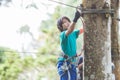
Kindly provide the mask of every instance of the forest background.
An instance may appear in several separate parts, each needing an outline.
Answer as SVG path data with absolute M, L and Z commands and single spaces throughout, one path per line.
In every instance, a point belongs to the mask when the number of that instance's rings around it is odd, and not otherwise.
M 0 18 L 1 16 L 0 23 L 0 38 L 1 36 L 0 43 L 0 80 L 58 80 L 59 78 L 57 71 L 56 65 L 58 56 L 59 55 L 61 51 L 59 43 L 59 32 L 56 25 L 57 19 L 63 15 L 68 17 L 72 20 L 74 16 L 75 10 L 77 9 L 66 6 L 55 3 L 48 0 L 40 1 L 42 0 L 1 0 L 0 3 Z M 77 50 L 78 54 L 81 50 L 83 45 L 83 34 L 78 38 L 77 43 Z M 63 1 L 65 0 L 60 0 L 60 2 L 66 3 L 74 6 L 78 6 L 81 2 L 82 1 L 75 0 L 71 0 Z M 76 29 L 82 28 L 81 21 L 79 20 L 77 24 Z
M 63 5 L 52 2 L 49 0 L 0 0 L 0 50 L 0 80 L 59 80 L 59 77 L 57 73 L 57 69 L 56 67 L 58 55 L 59 55 L 61 51 L 59 43 L 59 32 L 56 25 L 57 19 L 63 15 L 68 17 L 72 20 L 74 16 L 76 9 Z M 82 2 L 79 0 L 58 0 L 61 2 L 69 4 L 73 6 L 77 6 Z M 84 34 L 80 35 L 77 41 L 77 50 L 78 54 L 81 50 L 83 45 L 83 35 Z M 80 19 L 77 24 L 76 29 L 82 28 L 82 25 Z M 119 37 L 119 44 L 120 42 L 120 35 Z M 120 34 L 120 29 L 119 31 L 119 36 Z

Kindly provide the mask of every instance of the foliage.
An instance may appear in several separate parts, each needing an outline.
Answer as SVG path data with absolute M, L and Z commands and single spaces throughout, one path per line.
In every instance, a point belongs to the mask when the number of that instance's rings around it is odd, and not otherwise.
M 32 57 L 27 57 L 23 59 L 21 59 L 19 55 L 17 55 L 19 54 L 15 52 L 15 51 L 8 48 L 5 48 L 1 47 L 0 49 L 5 51 L 2 53 L 5 55 L 1 57 L 4 57 L 4 61 L 0 64 L 0 80 L 16 80 L 20 72 L 21 73 L 25 68 L 29 68 L 32 64 L 33 67 L 33 61 L 34 61 Z
M 29 70 L 30 68 L 34 68 L 39 67 L 39 68 L 43 67 L 44 68 L 46 66 L 48 68 L 47 66 L 51 66 L 54 67 L 56 63 L 57 59 L 55 55 L 49 55 L 51 54 L 47 55 L 41 55 L 35 59 L 33 59 L 33 58 L 29 56 L 24 58 L 25 59 L 20 58 L 20 56 L 15 51 L 8 48 L 1 48 L 1 51 L 4 50 L 4 63 L 3 61 L 0 65 L 0 80 L 16 80 L 18 78 L 19 74 L 23 72 L 25 70 Z M 54 73 L 50 75 L 53 77 L 53 75 L 57 74 L 54 72 Z M 49 70 L 50 71 L 52 72 L 53 69 L 49 69 Z M 44 74 L 39 74 L 40 76 Z M 47 72 L 43 73 L 46 74 L 46 73 Z M 45 69 L 47 70 L 48 70 L 48 69 Z M 51 65 L 48 65 L 49 64 Z M 55 71 L 55 68 L 54 69 Z
M 59 50 L 59 46 L 58 43 L 59 45 L 59 40 L 57 36 L 58 33 L 60 33 L 56 31 L 52 28 L 46 31 L 48 32 L 43 31 L 45 32 L 44 33 L 48 36 L 44 39 L 45 41 L 44 46 L 39 48 L 38 52 L 39 51 L 38 55 L 39 53 L 42 54 L 57 54 Z
M 20 34 L 30 32 L 30 27 L 27 25 L 25 25 L 19 28 L 21 29 L 19 29 L 20 31 L 19 30 Z
M 4 61 L 4 50 L 1 46 L 0 48 L 0 63 L 3 63 Z

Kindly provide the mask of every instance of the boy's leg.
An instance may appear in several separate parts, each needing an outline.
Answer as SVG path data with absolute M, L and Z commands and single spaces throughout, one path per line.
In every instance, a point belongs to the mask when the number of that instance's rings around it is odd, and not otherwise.
M 70 72 L 71 80 L 77 80 L 77 73 L 75 65 L 72 65 L 71 70 L 70 68 Z
M 81 75 L 81 80 L 83 80 L 83 72 L 81 72 L 80 77 Z
M 61 61 L 57 63 L 57 67 L 59 76 L 60 76 L 60 80 L 68 80 L 68 76 L 67 71 L 64 72 L 61 68 L 62 64 L 63 66 L 63 61 Z
M 68 80 L 68 76 L 66 71 L 66 73 L 62 75 L 60 75 L 60 80 Z

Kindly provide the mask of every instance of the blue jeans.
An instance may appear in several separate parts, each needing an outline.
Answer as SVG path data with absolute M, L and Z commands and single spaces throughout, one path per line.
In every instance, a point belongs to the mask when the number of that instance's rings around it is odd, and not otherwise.
M 76 66 L 72 64 L 71 64 L 68 62 L 67 63 L 68 66 L 70 64 L 72 66 L 68 69 L 68 71 L 65 71 L 60 67 L 62 66 L 64 62 L 63 61 L 59 61 L 57 64 L 58 73 L 60 77 L 60 80 L 68 80 L 68 73 L 69 70 L 70 76 L 70 80 L 77 80 Z

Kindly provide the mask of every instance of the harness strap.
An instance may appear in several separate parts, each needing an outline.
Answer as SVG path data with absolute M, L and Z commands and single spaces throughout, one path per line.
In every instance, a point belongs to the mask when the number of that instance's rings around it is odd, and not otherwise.
M 69 57 L 62 52 L 60 55 L 61 56 L 66 59 Z
M 66 72 L 68 76 L 68 80 L 71 80 L 71 78 L 69 70 L 71 67 L 71 63 L 68 63 L 68 65 L 66 60 L 64 63 L 63 61 L 63 66 L 62 64 L 61 68 L 63 71 L 64 73 L 60 76 L 63 76 Z

